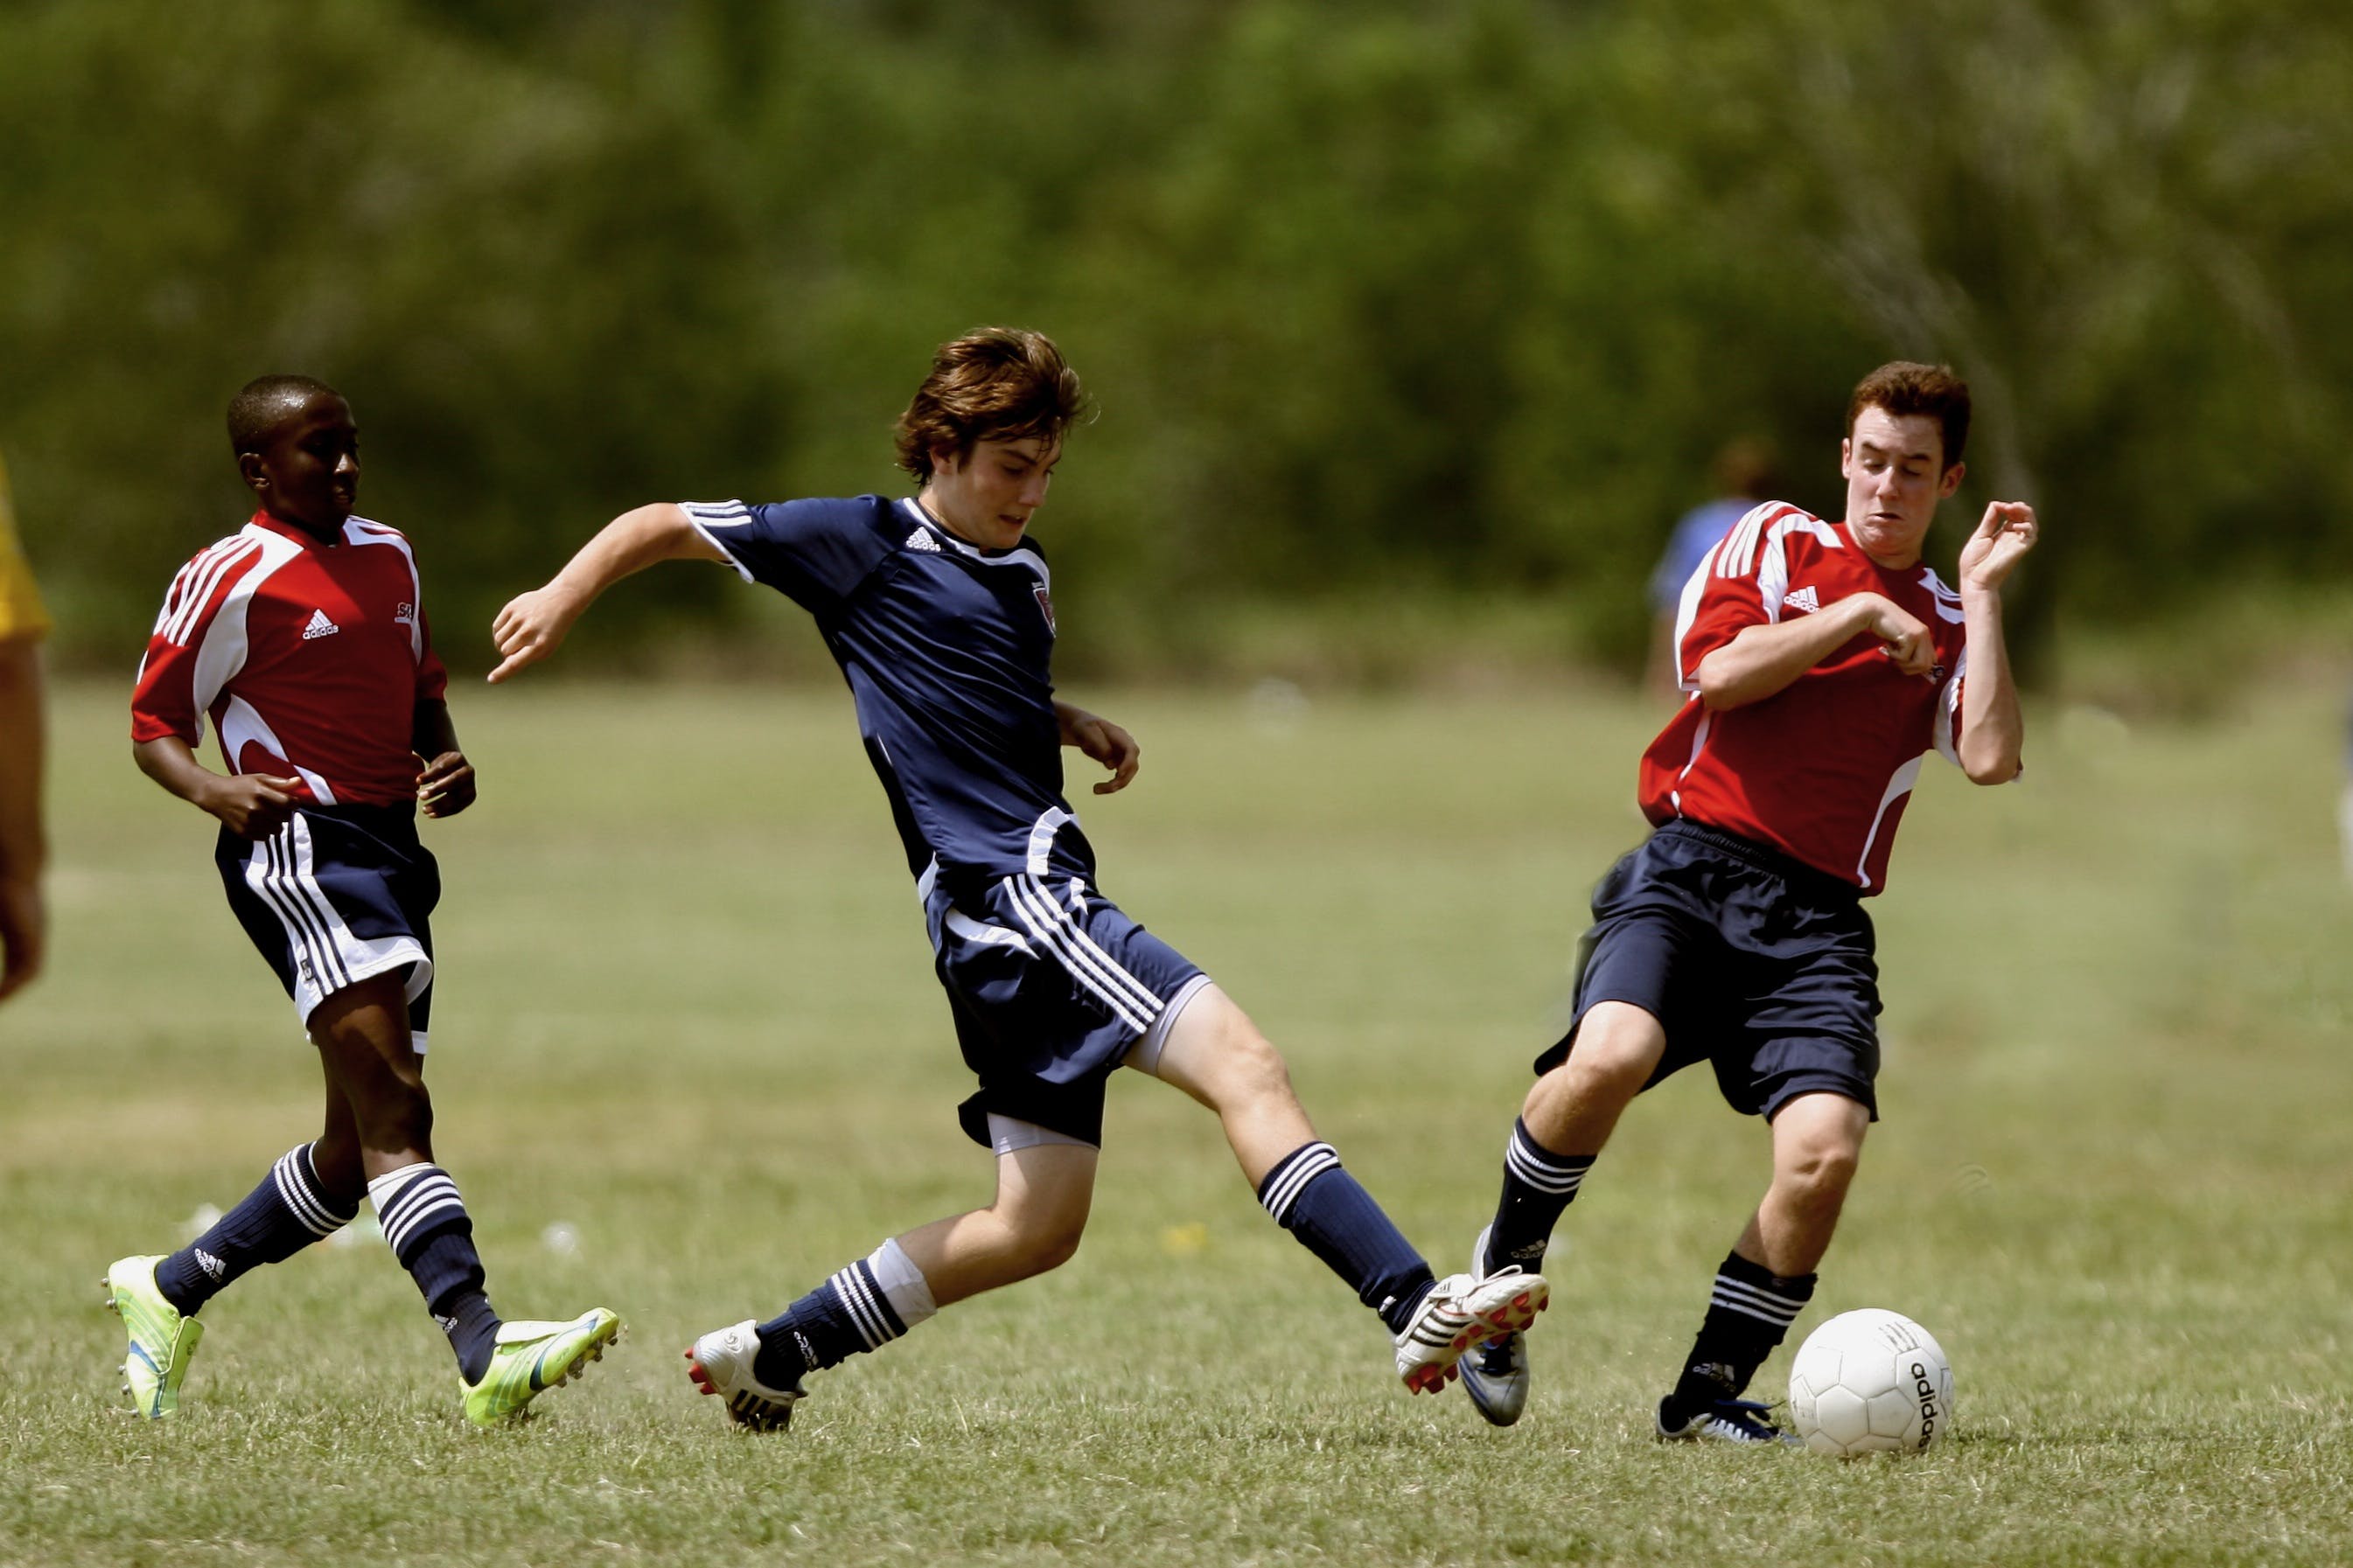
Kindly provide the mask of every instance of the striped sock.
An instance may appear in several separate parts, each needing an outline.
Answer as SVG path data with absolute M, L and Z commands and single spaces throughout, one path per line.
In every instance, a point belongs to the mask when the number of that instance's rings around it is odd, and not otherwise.
M 868 1258 L 842 1268 L 756 1331 L 761 1342 L 753 1374 L 770 1388 L 793 1387 L 805 1373 L 834 1366 L 853 1354 L 877 1350 L 930 1315 L 930 1289 L 893 1239 Z
M 305 1143 L 281 1155 L 266 1179 L 193 1243 L 162 1260 L 156 1267 L 157 1288 L 180 1313 L 192 1316 L 220 1290 L 255 1267 L 283 1261 L 346 1224 L 357 1215 L 358 1201 L 339 1199 L 326 1192 L 317 1174 L 311 1144 Z
M 438 1165 L 422 1162 L 384 1174 L 369 1182 L 368 1194 L 396 1258 L 415 1279 L 430 1312 L 449 1339 L 466 1382 L 477 1382 L 489 1367 L 499 1321 L 486 1297 L 484 1272 L 472 1238 L 472 1224 L 453 1180 Z
M 1504 1180 L 1499 1204 L 1488 1235 L 1486 1256 L 1479 1260 L 1482 1274 L 1504 1265 L 1516 1264 L 1532 1274 L 1540 1270 L 1553 1228 L 1577 1191 L 1596 1156 L 1556 1154 L 1537 1142 L 1523 1120 L 1516 1120 L 1505 1152 Z
M 1318 1141 L 1300 1147 L 1277 1163 L 1259 1184 L 1258 1198 L 1272 1218 L 1311 1250 L 1356 1290 L 1361 1301 L 1379 1313 L 1393 1333 L 1403 1332 L 1414 1311 L 1435 1283 L 1430 1268 L 1364 1188 L 1343 1167 L 1334 1148 Z
M 1682 1375 L 1660 1418 L 1670 1426 L 1680 1425 L 1719 1401 L 1739 1396 L 1811 1298 L 1818 1276 L 1778 1277 L 1761 1265 L 1730 1253 L 1715 1276 L 1710 1305 Z

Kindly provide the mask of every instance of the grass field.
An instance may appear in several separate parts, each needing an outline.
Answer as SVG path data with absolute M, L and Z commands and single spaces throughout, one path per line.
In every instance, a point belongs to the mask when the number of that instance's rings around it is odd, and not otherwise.
M 440 1152 L 468 1193 L 501 1310 L 533 1316 L 612 1304 L 630 1323 L 620 1351 L 522 1427 L 480 1436 L 460 1425 L 448 1350 L 380 1246 L 323 1247 L 218 1299 L 177 1421 L 141 1424 L 115 1398 L 121 1341 L 94 1283 L 114 1256 L 175 1246 L 198 1205 L 232 1204 L 317 1118 L 316 1068 L 276 988 L 220 904 L 206 824 L 130 766 L 119 690 L 69 690 L 56 713 L 54 968 L 0 1018 L 8 1093 L 0 1115 L 0 1563 L 2341 1563 L 2353 1559 L 2353 912 L 2330 831 L 2339 754 L 2333 691 L 2270 691 L 2228 724 L 2182 731 L 2037 710 L 2021 784 L 1980 792 L 1932 764 L 1876 912 L 1887 998 L 1882 1123 L 1803 1332 L 1850 1306 L 1894 1306 L 1935 1330 L 1957 1367 L 1952 1439 L 1924 1459 L 1863 1463 L 1654 1446 L 1647 1425 L 1764 1172 L 1764 1137 L 1690 1073 L 1638 1104 L 1564 1226 L 1529 1417 L 1493 1433 L 1459 1394 L 1412 1401 L 1393 1384 L 1378 1324 L 1257 1209 L 1205 1113 L 1144 1079 L 1114 1084 L 1092 1232 L 1058 1275 L 956 1308 L 887 1351 L 824 1376 L 784 1437 L 742 1436 L 681 1374 L 693 1333 L 779 1306 L 893 1230 L 986 1197 L 988 1163 L 953 1127 L 963 1083 L 896 847 L 839 692 L 522 685 L 459 698 L 485 794 L 474 814 L 428 830 L 447 876 L 433 1065 Z M 1143 737 L 1145 772 L 1123 797 L 1078 797 L 1113 895 L 1215 973 L 1285 1049 L 1318 1126 L 1446 1272 L 1486 1215 L 1528 1057 L 1551 1037 L 1589 883 L 1637 836 L 1631 763 L 1658 716 L 1629 700 L 1566 694 L 1323 701 L 1293 712 L 1222 696 L 1082 693 Z M 1758 1380 L 1779 1396 L 1787 1352 Z

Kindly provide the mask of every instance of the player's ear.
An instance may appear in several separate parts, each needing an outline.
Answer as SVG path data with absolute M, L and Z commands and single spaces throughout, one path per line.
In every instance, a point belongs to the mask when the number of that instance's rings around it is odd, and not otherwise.
M 1966 473 L 1966 463 L 1955 462 L 1945 472 L 1939 485 L 1938 499 L 1948 499 L 1957 491 Z
M 269 485 L 261 456 L 255 452 L 248 451 L 237 453 L 237 466 L 242 478 L 248 486 L 258 492 L 265 491 Z
M 933 471 L 936 475 L 953 474 L 960 467 L 964 452 L 954 443 L 934 443 L 930 449 Z

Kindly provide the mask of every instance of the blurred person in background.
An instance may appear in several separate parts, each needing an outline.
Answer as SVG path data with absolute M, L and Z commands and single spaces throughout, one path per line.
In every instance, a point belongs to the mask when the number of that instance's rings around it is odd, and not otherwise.
M 1673 643 L 1677 607 L 1684 588 L 1706 554 L 1749 510 L 1781 489 L 1778 458 L 1771 443 L 1760 437 L 1743 437 L 1725 443 L 1711 464 L 1716 498 L 1690 510 L 1678 520 L 1648 583 L 1648 598 L 1654 620 L 1646 671 L 1646 690 L 1662 696 L 1676 689 Z
M 2347 720 L 2346 782 L 2340 797 L 2339 809 L 2340 843 L 2345 874 L 2349 884 L 2353 882 L 2353 706 L 2348 706 Z
M 41 798 L 45 740 L 39 644 L 52 626 L 16 537 L 5 467 L 0 463 L 0 1001 L 18 991 L 39 973 L 46 950 L 46 916 L 42 883 L 47 851 Z

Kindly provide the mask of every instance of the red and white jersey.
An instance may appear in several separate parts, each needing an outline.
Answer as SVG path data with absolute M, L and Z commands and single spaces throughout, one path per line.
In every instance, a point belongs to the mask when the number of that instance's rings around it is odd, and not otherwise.
M 1683 816 L 1762 843 L 1872 894 L 1883 889 L 1892 839 L 1926 753 L 1933 748 L 1955 762 L 1967 647 L 1962 602 L 1925 563 L 1894 572 L 1879 566 L 1857 545 L 1845 523 L 1830 524 L 1786 503 L 1767 502 L 1748 511 L 1694 572 L 1680 600 L 1675 645 L 1679 681 L 1690 697 L 1644 754 L 1640 770 L 1640 805 L 1654 825 Z M 1697 695 L 1696 668 L 1750 626 L 1782 623 L 1864 591 L 1881 594 L 1928 626 L 1937 662 L 1932 677 L 1906 677 L 1882 653 L 1880 640 L 1865 632 L 1836 648 L 1774 697 L 1715 712 Z
M 417 702 L 444 696 L 448 675 L 430 647 L 416 564 L 408 542 L 395 529 L 358 517 L 346 520 L 340 541 L 330 546 L 264 512 L 183 566 L 171 585 L 142 664 L 132 701 L 132 737 L 138 743 L 174 735 L 195 746 L 210 717 L 228 771 L 301 778 L 307 797 L 319 804 L 391 805 L 413 800 L 418 767 L 411 747 Z

